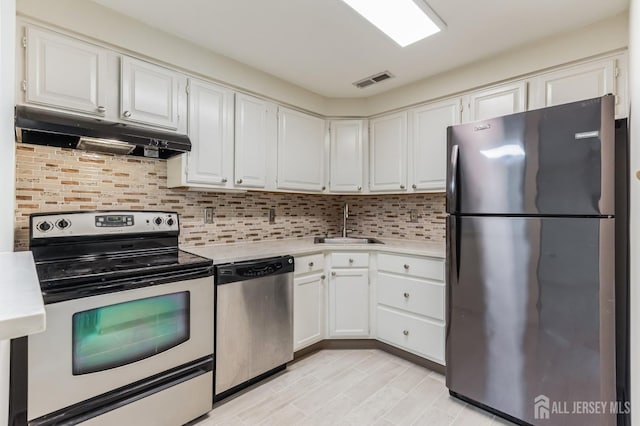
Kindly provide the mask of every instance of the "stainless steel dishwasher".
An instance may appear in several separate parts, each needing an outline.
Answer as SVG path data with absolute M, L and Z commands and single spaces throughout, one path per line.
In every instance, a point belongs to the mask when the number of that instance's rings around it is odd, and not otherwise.
M 293 282 L 294 260 L 290 255 L 258 260 L 220 265 L 216 267 L 216 339 L 215 400 L 219 400 L 286 367 L 286 363 L 293 359 Z

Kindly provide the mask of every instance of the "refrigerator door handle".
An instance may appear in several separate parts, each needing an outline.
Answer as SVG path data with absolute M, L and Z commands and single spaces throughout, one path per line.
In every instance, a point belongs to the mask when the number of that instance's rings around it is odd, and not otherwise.
M 448 169 L 449 173 L 448 180 L 447 192 L 448 206 L 448 210 L 451 214 L 457 212 L 457 178 L 457 174 L 459 151 L 459 146 L 454 144 L 451 148 L 451 154 L 450 163 Z

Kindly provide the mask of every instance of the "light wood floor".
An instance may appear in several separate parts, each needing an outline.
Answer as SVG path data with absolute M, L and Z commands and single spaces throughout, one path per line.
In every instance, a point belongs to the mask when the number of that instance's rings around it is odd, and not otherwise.
M 506 425 L 510 423 L 450 397 L 444 383 L 444 376 L 379 350 L 323 350 L 289 366 L 286 371 L 227 401 L 218 406 L 206 416 L 192 423 L 197 426 L 282 425 L 427 425 L 432 426 L 467 425 L 471 426 Z

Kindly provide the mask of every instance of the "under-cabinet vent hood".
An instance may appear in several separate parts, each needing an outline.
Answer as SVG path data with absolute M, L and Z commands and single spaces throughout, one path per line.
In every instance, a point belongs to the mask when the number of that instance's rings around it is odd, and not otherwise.
M 191 150 L 191 144 L 189 139 L 186 135 L 148 129 L 138 126 L 78 116 L 19 105 L 15 109 L 15 118 L 16 138 L 18 142 L 41 145 L 52 146 L 118 154 L 124 154 L 165 159 Z

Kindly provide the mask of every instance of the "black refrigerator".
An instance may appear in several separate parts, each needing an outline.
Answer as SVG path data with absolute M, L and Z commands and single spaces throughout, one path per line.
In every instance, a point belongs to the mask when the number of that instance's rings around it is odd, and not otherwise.
M 556 106 L 448 128 L 447 205 L 447 281 L 446 383 L 452 395 L 520 424 L 577 426 L 628 424 L 628 211 L 627 120 L 614 120 L 614 96 L 609 96 Z

